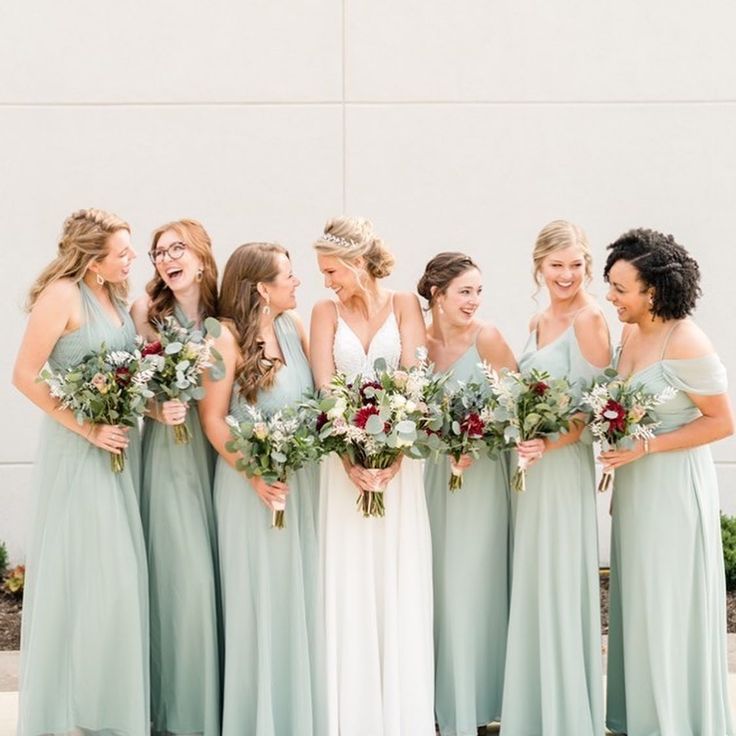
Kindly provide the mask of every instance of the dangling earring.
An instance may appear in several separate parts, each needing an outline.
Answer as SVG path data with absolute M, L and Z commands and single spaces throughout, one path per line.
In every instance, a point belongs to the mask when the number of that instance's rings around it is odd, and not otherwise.
M 201 282 L 203 278 L 203 269 L 201 268 L 197 270 L 196 275 L 196 280 L 197 282 Z
M 444 310 L 441 304 L 439 305 L 438 306 L 438 310 L 440 315 L 444 315 Z
M 270 307 L 270 298 L 267 294 L 265 298 L 266 299 L 266 303 L 263 308 L 263 314 L 266 316 L 270 315 L 271 312 Z
M 101 287 L 105 284 L 105 279 L 98 273 L 97 273 L 95 278 L 98 285 Z

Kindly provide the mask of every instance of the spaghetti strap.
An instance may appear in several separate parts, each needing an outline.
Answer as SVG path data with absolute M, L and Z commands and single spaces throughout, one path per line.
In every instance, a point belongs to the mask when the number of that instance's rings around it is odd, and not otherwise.
M 593 302 L 581 308 L 575 312 L 570 326 L 574 329 L 576 319 L 585 310 L 595 307 L 598 313 L 602 315 L 602 311 L 599 304 Z M 610 329 L 608 322 L 604 317 L 604 325 L 605 323 L 608 339 L 608 345 L 609 357 L 613 351 Z M 620 348 L 623 348 L 623 342 L 621 342 Z
M 659 360 L 664 360 L 665 353 L 668 346 L 673 333 L 680 326 L 684 320 L 679 320 L 672 326 L 665 337 L 660 355 Z

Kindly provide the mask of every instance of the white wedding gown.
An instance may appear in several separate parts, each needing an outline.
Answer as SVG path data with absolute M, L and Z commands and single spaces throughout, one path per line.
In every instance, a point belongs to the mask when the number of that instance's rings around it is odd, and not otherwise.
M 434 736 L 433 681 L 432 575 L 430 530 L 420 462 L 404 458 L 399 472 L 384 491 L 385 518 L 364 518 L 356 507 L 357 489 L 348 478 L 339 458 L 333 454 L 323 463 L 320 488 L 321 540 L 321 568 L 323 576 L 326 636 L 326 680 L 329 736 Z M 375 359 L 383 357 L 391 368 L 399 365 L 402 344 L 393 310 L 371 341 L 367 355 L 353 330 L 338 316 L 333 352 L 336 369 L 349 375 L 371 376 Z

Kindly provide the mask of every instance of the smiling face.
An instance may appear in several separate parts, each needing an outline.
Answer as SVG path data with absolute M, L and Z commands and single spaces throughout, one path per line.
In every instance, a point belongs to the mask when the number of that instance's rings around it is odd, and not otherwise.
M 157 272 L 168 288 L 174 293 L 186 291 L 197 281 L 199 272 L 203 269 L 202 261 L 192 249 L 184 242 L 179 234 L 173 230 L 168 230 L 161 234 L 151 252 L 151 258 L 154 262 Z
M 340 259 L 335 256 L 318 255 L 318 265 L 320 270 L 324 277 L 324 283 L 325 287 L 333 290 L 335 294 L 341 302 L 346 302 L 358 292 L 362 291 L 355 272 Z
M 620 258 L 611 267 L 608 274 L 609 288 L 606 297 L 616 308 L 619 320 L 625 323 L 632 324 L 640 322 L 645 319 L 651 318 L 650 305 L 650 298 L 651 290 L 640 280 L 639 272 L 633 264 Z
M 274 258 L 278 271 L 277 275 L 271 282 L 259 284 L 259 292 L 264 300 L 268 304 L 274 315 L 296 308 L 296 289 L 300 285 L 300 281 L 293 272 L 290 259 L 283 253 L 276 253 Z
M 540 273 L 551 297 L 561 300 L 569 300 L 575 297 L 583 286 L 585 279 L 585 258 L 582 250 L 577 244 L 553 251 L 545 256 L 540 266 Z
M 461 326 L 469 324 L 473 319 L 481 301 L 483 287 L 481 273 L 475 268 L 470 268 L 453 279 L 442 294 L 437 295 L 433 303 L 442 308 L 443 316 L 450 324 Z
M 118 229 L 106 238 L 107 253 L 104 257 L 92 262 L 89 267 L 89 271 L 100 276 L 107 282 L 115 284 L 124 282 L 128 277 L 132 262 L 137 256 L 132 246 L 129 231 L 125 229 Z

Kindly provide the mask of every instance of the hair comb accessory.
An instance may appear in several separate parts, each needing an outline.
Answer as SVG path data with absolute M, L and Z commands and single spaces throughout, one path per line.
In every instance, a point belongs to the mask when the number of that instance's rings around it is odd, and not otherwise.
M 356 248 L 359 244 L 345 238 L 328 233 L 323 233 L 319 239 L 332 243 L 339 246 L 351 249 Z

